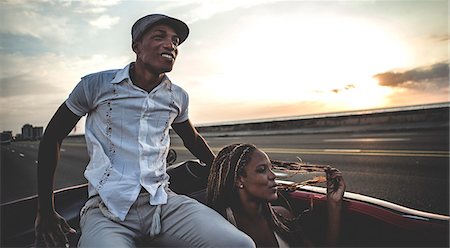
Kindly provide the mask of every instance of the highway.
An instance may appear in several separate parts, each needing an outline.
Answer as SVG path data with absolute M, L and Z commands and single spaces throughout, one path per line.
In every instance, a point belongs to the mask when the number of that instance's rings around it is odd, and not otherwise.
M 375 197 L 415 209 L 449 215 L 449 130 L 446 128 L 403 131 L 351 133 L 282 135 L 257 135 L 236 137 L 230 136 L 205 136 L 208 142 L 216 153 L 223 146 L 234 143 L 253 143 L 268 153 L 272 159 L 289 160 L 296 161 L 298 156 L 305 162 L 330 165 L 342 171 L 347 185 L 347 191 Z M 38 142 L 14 142 L 9 145 L 2 145 L 1 152 L 1 202 L 4 203 L 36 194 L 36 173 Z M 61 152 L 61 160 L 56 172 L 55 188 L 58 189 L 86 182 L 83 176 L 83 171 L 88 161 L 87 151 L 84 143 L 65 140 Z M 176 136 L 172 136 L 172 146 L 177 152 L 179 161 L 193 158 L 183 146 L 181 140 Z M 301 175 L 288 180 L 300 180 L 307 179 L 313 175 Z

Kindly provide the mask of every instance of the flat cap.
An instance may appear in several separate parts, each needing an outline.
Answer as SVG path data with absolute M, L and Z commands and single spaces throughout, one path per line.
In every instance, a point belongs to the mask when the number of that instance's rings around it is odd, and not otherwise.
M 180 20 L 168 16 L 163 14 L 150 14 L 139 19 L 133 24 L 131 32 L 132 37 L 132 41 L 134 42 L 140 39 L 145 32 L 150 28 L 156 24 L 166 24 L 172 27 L 178 35 L 180 40 L 179 44 L 183 43 L 189 35 L 189 29 L 186 23 Z

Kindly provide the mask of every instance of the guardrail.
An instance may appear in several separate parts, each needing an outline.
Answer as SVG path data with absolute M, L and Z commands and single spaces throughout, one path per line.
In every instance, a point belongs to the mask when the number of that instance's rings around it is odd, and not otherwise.
M 196 125 L 197 130 L 204 136 L 240 136 L 260 134 L 268 135 L 272 134 L 327 133 L 352 132 L 383 131 L 390 130 L 390 131 L 438 128 L 449 128 L 449 118 L 450 102 L 402 107 L 354 111 L 300 116 L 292 117 L 278 118 L 209 124 Z M 67 137 L 72 140 L 84 140 L 84 135 L 75 135 Z
M 198 131 L 205 135 L 252 135 L 256 133 L 260 133 L 265 135 L 276 134 L 311 133 L 355 132 L 395 130 L 442 128 L 449 128 L 449 116 L 450 102 L 445 103 L 413 106 L 395 108 L 345 112 L 316 115 L 274 119 L 243 121 L 241 122 L 204 125 L 197 126 Z

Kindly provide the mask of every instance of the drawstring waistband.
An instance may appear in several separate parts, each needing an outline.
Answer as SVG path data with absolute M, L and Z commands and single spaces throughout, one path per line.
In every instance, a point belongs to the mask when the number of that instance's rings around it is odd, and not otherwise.
M 150 238 L 153 239 L 158 235 L 160 234 L 161 230 L 161 205 L 153 205 L 155 208 L 155 212 L 153 213 L 152 220 L 150 228 L 149 233 Z M 144 193 L 145 194 L 149 194 L 147 190 L 143 187 L 142 186 L 140 193 L 140 194 Z
M 156 208 L 152 218 L 152 223 L 150 229 L 150 238 L 154 239 L 153 238 L 160 234 L 161 230 L 161 221 L 160 217 L 161 213 L 161 205 L 155 205 Z
M 107 207 L 101 199 L 99 195 L 95 195 L 90 197 L 89 198 L 87 202 L 86 202 L 84 207 L 82 208 L 80 212 L 80 216 L 84 214 L 87 210 L 93 207 L 98 207 L 104 216 L 109 219 L 116 222 L 120 222 L 120 219 L 118 217 L 111 213 Z M 154 208 L 155 206 L 155 212 L 153 213 L 151 227 L 150 225 L 149 235 L 152 240 L 154 238 L 161 233 L 161 209 L 162 205 L 153 205 Z M 140 194 L 145 193 L 149 194 L 148 193 L 145 189 L 141 190 Z M 138 202 L 139 197 L 139 195 L 137 200 Z M 147 204 L 149 204 L 148 202 L 147 200 Z
M 119 222 L 121 221 L 118 217 L 111 213 L 102 200 L 101 202 L 100 200 L 99 208 L 104 216 L 111 220 L 115 222 Z
M 152 240 L 154 238 L 161 233 L 161 205 L 155 205 L 155 212 L 153 213 L 151 226 L 150 228 L 149 235 Z M 120 219 L 111 213 L 102 201 L 100 201 L 99 207 L 104 216 L 116 222 L 120 222 Z

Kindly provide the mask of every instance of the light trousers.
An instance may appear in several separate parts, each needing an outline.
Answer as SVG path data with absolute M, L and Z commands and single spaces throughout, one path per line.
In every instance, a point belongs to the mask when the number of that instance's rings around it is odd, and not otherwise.
M 168 191 L 168 204 L 161 205 L 160 220 L 160 234 L 156 236 L 153 240 L 149 241 L 150 228 L 152 225 L 152 219 L 157 207 L 149 204 L 149 193 L 140 193 L 137 200 L 132 206 L 124 221 L 111 218 L 100 209 L 100 200 L 99 196 L 89 199 L 82 211 L 80 220 L 81 234 L 78 245 L 80 247 L 136 247 L 136 245 L 143 246 L 174 247 L 255 247 L 253 240 L 244 233 L 240 231 L 214 210 L 191 198 L 183 195 L 179 195 L 169 190 Z

